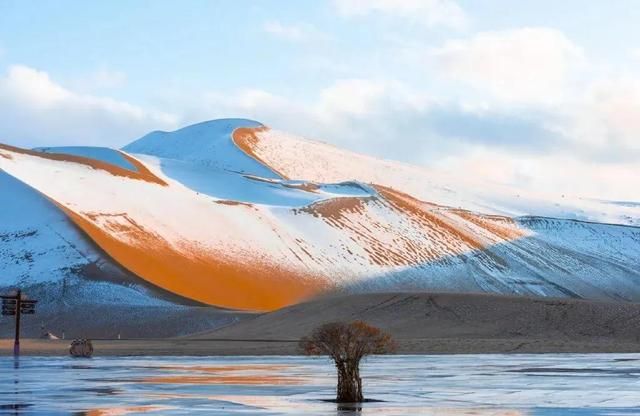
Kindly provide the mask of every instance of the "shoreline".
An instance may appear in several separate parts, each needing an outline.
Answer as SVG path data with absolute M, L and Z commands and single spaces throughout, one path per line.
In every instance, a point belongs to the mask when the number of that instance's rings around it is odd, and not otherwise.
M 603 340 L 588 342 L 576 341 L 528 339 L 477 339 L 434 338 L 432 339 L 398 339 L 398 348 L 394 355 L 499 354 L 587 353 L 640 353 L 640 343 L 620 342 L 613 340 Z M 228 339 L 173 339 L 102 339 L 92 340 L 94 348 L 94 357 L 107 356 L 256 356 L 302 355 L 298 348 L 298 340 L 250 340 Z M 71 340 L 22 339 L 21 344 L 21 356 L 67 356 Z M 0 339 L 0 356 L 12 356 L 13 339 Z
M 203 328 L 211 324 L 214 328 L 177 336 L 176 320 L 162 320 L 137 332 L 152 337 L 127 335 L 118 340 L 114 328 L 89 331 L 84 328 L 77 329 L 64 340 L 22 338 L 22 355 L 67 356 L 70 344 L 76 333 L 93 340 L 94 356 L 254 356 L 299 355 L 298 341 L 326 322 L 362 320 L 390 334 L 398 345 L 397 354 L 486 354 L 551 353 L 640 353 L 640 304 L 590 301 L 567 299 L 543 299 L 497 295 L 394 292 L 323 297 L 268 313 L 254 316 L 215 316 L 212 321 L 202 308 L 181 317 Z M 12 355 L 13 339 L 8 333 L 0 342 L 0 356 Z M 154 309 L 143 316 L 152 319 L 158 311 Z M 162 322 L 164 326 L 161 331 L 157 329 Z

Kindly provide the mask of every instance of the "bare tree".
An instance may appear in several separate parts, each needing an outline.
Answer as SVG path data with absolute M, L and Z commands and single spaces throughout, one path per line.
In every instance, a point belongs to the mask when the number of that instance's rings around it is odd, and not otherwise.
M 362 358 L 371 354 L 382 354 L 395 351 L 395 344 L 390 335 L 375 327 L 369 325 L 362 321 L 355 321 L 350 323 L 340 322 L 327 323 L 315 329 L 308 337 L 304 337 L 300 342 L 300 346 L 306 355 L 327 355 L 334 360 L 338 375 L 337 394 L 336 401 L 340 403 L 355 403 L 363 401 L 362 384 L 359 372 L 359 365 Z

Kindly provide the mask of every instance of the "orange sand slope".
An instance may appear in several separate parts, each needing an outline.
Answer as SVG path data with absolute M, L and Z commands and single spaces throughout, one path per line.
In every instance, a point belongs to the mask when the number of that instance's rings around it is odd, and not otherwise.
M 108 163 L 102 161 L 80 156 L 56 153 L 47 153 L 20 148 L 0 143 L 0 150 L 19 153 L 57 161 L 64 161 L 76 163 L 88 166 L 96 169 L 100 169 L 108 172 L 114 175 L 133 179 L 144 180 L 151 183 L 155 183 L 164 186 L 168 184 L 153 174 L 140 162 L 131 156 L 121 152 L 124 158 L 135 167 L 135 171 L 127 169 Z M 0 156 L 11 161 L 12 157 L 9 153 L 0 152 Z
M 257 133 L 268 130 L 265 126 L 253 128 L 247 127 L 241 127 L 234 130 L 231 136 L 233 143 L 250 157 L 267 167 L 284 179 L 288 179 L 287 177 L 270 166 L 255 153 L 254 149 L 259 140 Z
M 151 283 L 171 292 L 202 303 L 225 308 L 261 311 L 272 310 L 307 298 L 321 291 L 325 285 L 322 281 L 313 280 L 301 273 L 295 273 L 267 263 L 262 265 L 258 259 L 250 262 L 229 262 L 217 256 L 216 253 L 199 248 L 197 242 L 187 243 L 179 250 L 160 236 L 139 226 L 124 213 L 121 218 L 126 222 L 113 222 L 105 228 L 98 226 L 91 220 L 108 215 L 98 214 L 90 214 L 80 215 L 66 208 L 63 208 L 72 220 L 112 257 L 127 269 Z M 128 243 L 116 238 L 113 233 L 127 233 L 130 239 Z

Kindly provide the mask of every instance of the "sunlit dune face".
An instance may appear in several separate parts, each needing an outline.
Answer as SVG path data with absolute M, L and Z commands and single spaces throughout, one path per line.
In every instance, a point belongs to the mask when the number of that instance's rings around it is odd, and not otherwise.
M 418 215 L 428 215 L 430 211 L 435 212 L 446 212 L 450 213 L 489 231 L 499 237 L 507 241 L 523 237 L 528 234 L 511 218 L 506 216 L 492 215 L 485 215 L 466 210 L 453 208 L 418 200 L 412 196 L 392 188 L 376 184 L 374 187 L 379 193 L 392 203 L 408 211 Z M 483 244 L 477 244 L 477 248 L 482 248 Z
M 380 211 L 403 218 L 408 215 L 400 210 L 389 211 L 395 209 L 386 200 L 375 197 L 349 197 L 318 202 L 298 210 L 320 218 L 331 226 L 339 229 L 344 233 L 366 253 L 369 262 L 374 265 L 384 267 L 410 266 L 434 260 L 444 255 L 453 253 L 453 249 L 430 247 L 421 244 L 419 240 L 403 234 L 403 229 L 389 225 L 387 217 L 375 215 L 375 211 Z M 412 218 L 405 218 L 405 225 L 410 225 Z M 430 224 L 430 232 L 434 233 L 435 225 Z
M 93 159 L 80 156 L 57 153 L 48 153 L 19 148 L 3 144 L 0 144 L 0 150 L 2 149 L 17 153 L 29 155 L 51 160 L 76 163 L 109 172 L 113 175 L 133 179 L 142 180 L 164 186 L 168 186 L 166 182 L 159 178 L 150 171 L 140 162 L 136 159 L 122 152 L 121 153 L 126 160 L 135 167 L 135 171 L 123 168 L 119 166 Z
M 395 240 L 393 245 L 384 242 L 377 238 L 375 230 L 386 226 L 381 223 L 375 223 L 376 219 L 367 216 L 369 205 L 380 204 L 376 197 L 343 197 L 316 202 L 295 211 L 306 213 L 321 219 L 331 226 L 337 228 L 350 235 L 351 240 L 359 245 L 368 257 L 368 261 L 377 266 L 404 266 L 418 263 L 421 260 L 413 256 L 417 248 L 413 242 L 408 239 L 403 240 L 400 236 Z M 358 225 L 359 220 L 365 223 L 364 227 Z
M 322 217 L 328 221 L 338 223 L 341 221 L 345 220 L 345 216 L 350 213 L 355 214 L 362 213 L 368 200 L 373 198 L 351 197 L 340 197 L 342 198 L 337 198 L 320 201 L 298 209 L 297 212 L 304 212 L 312 215 L 316 217 Z
M 437 227 L 442 229 L 453 238 L 461 240 L 472 249 L 481 249 L 486 248 L 477 238 L 470 233 L 461 230 L 443 220 L 441 216 L 423 208 L 418 200 L 408 195 L 380 185 L 374 185 L 375 188 L 386 200 L 400 211 L 412 216 L 421 226 L 425 228 L 425 233 Z
M 350 235 L 350 239 L 364 251 L 372 265 L 383 267 L 401 267 L 414 266 L 477 250 L 484 250 L 494 244 L 523 237 L 526 233 L 511 218 L 495 216 L 483 216 L 470 212 L 437 205 L 419 200 L 407 194 L 385 186 L 373 185 L 380 197 L 344 197 L 320 201 L 295 210 L 294 213 L 305 213 L 321 219 L 332 227 L 337 228 Z M 263 163 L 268 164 L 262 156 L 264 154 L 263 138 L 268 129 L 262 128 L 237 129 L 233 136 L 235 144 L 247 154 Z M 385 218 L 371 214 L 375 209 L 390 209 L 397 218 L 403 218 L 406 224 L 411 224 L 404 230 L 397 229 Z M 423 238 L 409 236 L 412 227 L 422 230 Z M 386 234 L 391 238 L 381 238 L 380 234 Z M 309 257 L 314 259 L 314 253 L 310 252 Z
M 101 221 L 101 228 L 94 223 L 103 214 L 93 213 L 81 215 L 64 206 L 60 206 L 74 222 L 111 256 L 130 271 L 155 285 L 178 295 L 210 305 L 232 309 L 254 311 L 269 311 L 304 300 L 327 289 L 326 282 L 254 259 L 249 259 L 245 262 L 225 262 L 215 253 L 202 249 L 196 244 L 185 243 L 178 251 L 175 244 L 171 244 L 151 230 L 146 230 L 129 217 L 108 222 L 114 215 L 105 214 L 107 221 Z M 127 243 L 113 236 L 122 233 L 127 234 Z
M 290 179 L 272 167 L 265 161 L 261 157 L 257 155 L 256 148 L 259 142 L 258 133 L 267 131 L 269 129 L 265 126 L 259 127 L 244 127 L 235 129 L 232 135 L 232 139 L 235 145 L 248 155 L 274 172 L 283 179 Z
M 332 227 L 339 229 L 345 234 L 366 253 L 371 264 L 382 267 L 398 267 L 417 266 L 445 258 L 479 250 L 486 250 L 489 246 L 504 241 L 509 241 L 524 236 L 525 232 L 511 218 L 496 216 L 483 216 L 469 212 L 420 201 L 406 194 L 384 186 L 374 185 L 379 197 L 346 197 L 320 201 L 294 211 L 309 214 L 322 220 Z M 415 230 L 420 230 L 420 234 L 416 235 Z
M 465 210 L 452 210 L 452 212 L 468 221 L 488 230 L 492 233 L 508 241 L 524 237 L 527 233 L 522 229 L 518 227 L 515 221 L 511 218 L 502 216 L 490 215 L 481 215 Z
M 526 231 L 522 229 L 509 217 L 494 215 L 482 215 L 469 211 L 440 206 L 417 200 L 409 195 L 393 189 L 379 185 L 374 185 L 374 188 L 392 204 L 404 212 L 409 213 L 419 219 L 435 223 L 452 233 L 475 249 L 486 249 L 488 245 L 470 231 L 464 230 L 459 226 L 448 221 L 448 217 L 439 214 L 440 212 L 451 214 L 455 217 L 474 224 L 483 230 L 503 240 L 508 241 L 521 238 L 527 235 Z

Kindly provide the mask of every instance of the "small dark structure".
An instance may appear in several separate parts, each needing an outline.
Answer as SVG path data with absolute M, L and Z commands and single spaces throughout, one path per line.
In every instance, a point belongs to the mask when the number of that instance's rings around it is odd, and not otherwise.
M 38 301 L 28 299 L 26 295 L 21 292 L 21 290 L 17 290 L 8 295 L 0 296 L 2 300 L 2 316 L 15 316 L 15 327 L 14 350 L 14 355 L 18 356 L 20 352 L 20 327 L 21 315 L 35 314 L 35 306 Z
M 362 321 L 355 321 L 350 323 L 338 322 L 324 324 L 313 331 L 310 336 L 303 338 L 300 342 L 300 346 L 306 355 L 327 355 L 334 360 L 338 375 L 336 402 L 341 403 L 358 403 L 364 401 L 362 389 L 362 383 L 359 372 L 359 365 L 362 358 L 368 355 L 389 353 L 395 350 L 395 344 L 390 335 L 375 327 L 369 325 Z
M 93 353 L 93 346 L 91 340 L 85 339 L 74 339 L 71 344 L 69 352 L 72 357 L 77 358 L 90 358 Z

